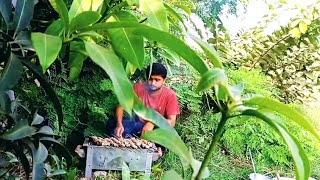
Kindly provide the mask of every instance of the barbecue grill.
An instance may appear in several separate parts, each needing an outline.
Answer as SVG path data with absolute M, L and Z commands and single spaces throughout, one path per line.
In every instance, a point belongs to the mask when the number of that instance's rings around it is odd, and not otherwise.
M 137 138 L 122 139 L 118 138 L 104 138 L 94 136 L 86 139 L 83 145 L 87 147 L 86 167 L 85 174 L 85 178 L 91 178 L 92 174 L 92 170 L 122 170 L 123 162 L 125 162 L 128 166 L 130 171 L 140 171 L 144 172 L 146 177 L 150 177 L 151 173 L 151 169 L 152 161 L 158 160 L 158 156 L 155 144 L 153 142 Z

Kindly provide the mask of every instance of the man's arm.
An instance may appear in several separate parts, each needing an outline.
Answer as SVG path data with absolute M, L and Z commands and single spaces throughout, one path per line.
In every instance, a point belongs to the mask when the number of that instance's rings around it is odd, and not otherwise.
M 177 115 L 168 115 L 167 119 L 168 119 L 169 124 L 173 127 L 175 126 L 176 120 Z
M 116 119 L 117 123 L 116 121 L 115 135 L 119 137 L 120 135 L 121 137 L 124 131 L 124 128 L 122 124 L 122 122 L 124 111 L 123 107 L 119 106 L 117 106 L 116 109 Z

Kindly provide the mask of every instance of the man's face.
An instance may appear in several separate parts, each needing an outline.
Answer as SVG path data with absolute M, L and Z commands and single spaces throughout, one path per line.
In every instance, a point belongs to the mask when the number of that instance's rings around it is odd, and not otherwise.
M 158 91 L 156 90 L 162 89 L 160 88 L 164 85 L 165 79 L 160 75 L 151 75 L 149 79 L 148 80 L 149 90 L 154 91 Z

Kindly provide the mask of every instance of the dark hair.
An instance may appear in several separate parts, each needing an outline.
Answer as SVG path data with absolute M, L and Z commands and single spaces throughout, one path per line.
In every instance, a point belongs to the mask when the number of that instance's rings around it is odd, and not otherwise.
M 160 75 L 161 77 L 165 79 L 167 76 L 167 71 L 166 69 L 162 64 L 158 63 L 153 63 L 152 66 L 151 70 L 151 74 L 150 73 L 150 64 L 146 69 L 146 77 L 148 80 L 149 76 L 150 75 Z

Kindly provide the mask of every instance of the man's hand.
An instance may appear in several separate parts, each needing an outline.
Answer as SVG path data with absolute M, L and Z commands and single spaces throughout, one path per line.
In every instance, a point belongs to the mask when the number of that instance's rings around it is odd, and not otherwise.
M 115 136 L 120 137 L 122 137 L 123 131 L 124 133 L 124 128 L 122 124 L 117 124 L 116 128 L 115 129 L 115 133 L 114 131 L 115 135 Z
M 143 133 L 153 130 L 154 126 L 154 124 L 150 122 L 146 122 L 144 126 L 141 131 L 141 134 L 145 134 Z

